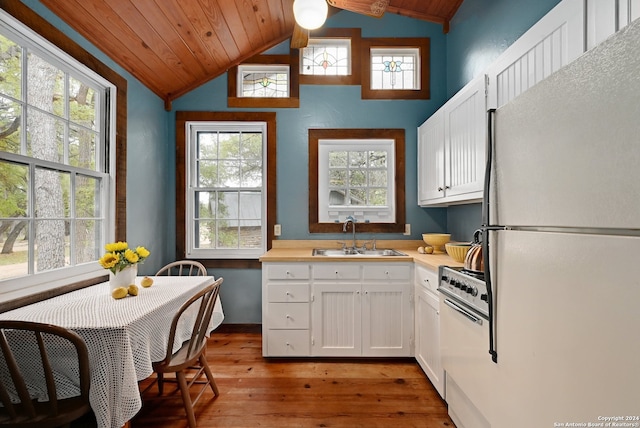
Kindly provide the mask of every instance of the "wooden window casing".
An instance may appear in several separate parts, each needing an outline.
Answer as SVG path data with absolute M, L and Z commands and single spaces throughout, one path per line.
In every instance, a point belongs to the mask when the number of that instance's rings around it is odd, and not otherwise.
M 342 233 L 342 223 L 319 223 L 318 172 L 318 150 L 319 140 L 332 139 L 395 139 L 395 190 L 396 219 L 395 223 L 369 223 L 361 222 L 357 223 L 358 232 L 389 233 L 404 233 L 406 220 L 405 189 L 405 129 L 309 129 L 309 233 Z
M 362 40 L 361 85 L 361 95 L 362 99 L 430 99 L 430 72 L 429 68 L 430 60 L 430 38 L 372 38 Z M 420 52 L 420 90 L 379 90 L 371 89 L 371 57 L 370 53 L 372 48 L 418 48 Z
M 300 84 L 319 85 L 359 85 L 361 82 L 361 64 L 362 50 L 361 45 L 362 41 L 361 36 L 361 30 L 358 28 L 321 28 L 312 32 L 309 38 L 338 38 L 342 39 L 349 38 L 351 41 L 351 74 L 347 75 L 325 76 L 300 74 Z

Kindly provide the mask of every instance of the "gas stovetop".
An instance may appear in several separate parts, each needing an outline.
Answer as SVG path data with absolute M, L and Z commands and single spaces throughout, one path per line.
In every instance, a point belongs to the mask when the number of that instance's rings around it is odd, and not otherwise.
M 439 271 L 440 280 L 438 290 L 446 296 L 474 310 L 488 319 L 489 312 L 488 297 L 486 284 L 482 275 L 459 268 L 440 266 Z

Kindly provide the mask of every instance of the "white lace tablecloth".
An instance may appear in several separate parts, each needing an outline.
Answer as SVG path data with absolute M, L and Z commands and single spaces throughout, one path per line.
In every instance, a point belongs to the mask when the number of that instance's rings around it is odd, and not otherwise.
M 97 420 L 98 427 L 120 428 L 138 412 L 142 405 L 138 383 L 152 374 L 152 362 L 162 360 L 166 353 L 168 336 L 172 318 L 181 305 L 191 296 L 214 281 L 213 277 L 163 277 L 153 277 L 155 283 L 149 288 L 140 288 L 139 295 L 116 300 L 111 297 L 108 283 L 103 283 L 0 314 L 0 319 L 20 320 L 53 324 L 76 331 L 86 342 L 89 354 L 91 371 L 90 401 Z M 175 351 L 189 338 L 195 313 L 189 322 L 185 323 L 176 335 Z M 219 298 L 215 305 L 210 331 L 218 327 L 225 318 Z M 75 379 L 66 379 L 64 395 L 71 396 L 79 394 L 77 372 Z M 64 367 L 59 372 L 69 372 Z

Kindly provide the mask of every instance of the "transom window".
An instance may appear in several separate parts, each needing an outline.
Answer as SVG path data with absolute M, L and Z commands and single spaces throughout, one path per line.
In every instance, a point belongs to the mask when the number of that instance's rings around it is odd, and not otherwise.
M 266 172 L 266 122 L 187 122 L 188 187 L 187 192 L 187 258 L 257 258 L 266 251 L 266 226 L 265 182 Z
M 290 69 L 288 65 L 251 65 L 247 64 L 238 66 L 238 92 L 237 97 L 266 98 L 285 98 L 289 97 Z
M 371 89 L 378 90 L 420 90 L 420 64 L 419 49 L 415 48 L 407 48 L 379 49 L 373 48 L 371 51 Z
M 307 47 L 302 50 L 300 73 L 304 75 L 316 75 L 318 76 L 351 75 L 351 39 L 330 39 L 326 38 L 320 39 L 312 39 L 309 40 Z
M 0 17 L 0 245 L 0 281 L 3 295 L 29 293 L 22 291 L 30 288 L 33 292 L 49 288 L 58 280 L 101 270 L 96 262 L 108 237 L 113 235 L 113 214 L 109 208 L 115 198 L 108 162 L 110 158 L 108 141 L 111 132 L 108 126 L 107 112 L 115 109 L 109 94 L 115 87 L 4 13 Z

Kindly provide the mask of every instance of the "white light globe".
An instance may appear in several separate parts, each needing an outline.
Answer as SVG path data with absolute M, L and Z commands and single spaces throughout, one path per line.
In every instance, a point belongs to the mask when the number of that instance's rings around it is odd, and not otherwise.
M 293 11 L 296 22 L 302 27 L 309 30 L 317 29 L 322 26 L 326 19 L 328 11 L 328 6 L 326 0 L 295 0 L 293 4 Z

